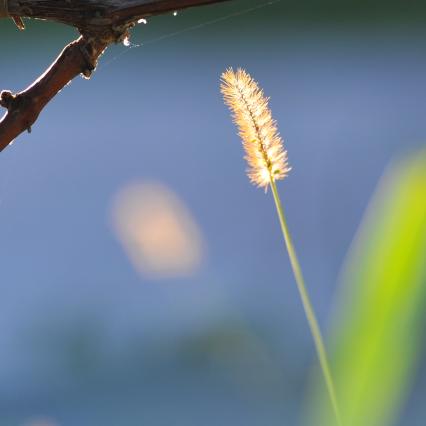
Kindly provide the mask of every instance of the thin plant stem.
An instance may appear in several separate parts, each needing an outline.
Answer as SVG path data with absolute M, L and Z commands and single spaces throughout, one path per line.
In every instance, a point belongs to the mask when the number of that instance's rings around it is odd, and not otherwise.
M 313 338 L 328 392 L 336 419 L 338 425 L 342 426 L 341 416 L 337 400 L 334 382 L 332 376 L 324 343 L 315 313 L 305 284 L 302 272 L 285 218 L 284 210 L 278 193 L 275 180 L 271 178 L 270 184 L 286 246 L 294 275 L 307 319 Z

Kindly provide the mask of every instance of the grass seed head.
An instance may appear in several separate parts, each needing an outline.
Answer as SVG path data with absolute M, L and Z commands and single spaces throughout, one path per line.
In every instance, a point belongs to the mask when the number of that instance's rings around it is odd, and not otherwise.
M 271 181 L 284 179 L 290 170 L 287 157 L 287 153 L 284 148 L 282 139 L 278 132 L 276 123 L 273 119 L 268 104 L 269 98 L 265 97 L 263 92 L 249 74 L 244 69 L 239 69 L 235 72 L 230 68 L 221 75 L 221 90 L 225 102 L 232 112 L 234 121 L 239 130 L 239 134 L 242 140 L 248 164 L 247 174 L 251 182 L 257 186 L 267 188 Z

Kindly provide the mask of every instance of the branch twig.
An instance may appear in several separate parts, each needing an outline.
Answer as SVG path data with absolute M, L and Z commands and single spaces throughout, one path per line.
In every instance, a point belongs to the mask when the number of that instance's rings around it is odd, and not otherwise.
M 148 16 L 157 15 L 194 6 L 198 6 L 222 2 L 228 0 L 72 0 L 8 0 L 8 15 L 17 19 L 24 17 L 36 18 L 55 21 L 76 27 L 82 36 L 68 45 L 43 75 L 22 92 L 15 94 L 9 91 L 1 91 L 0 96 L 0 106 L 6 108 L 7 112 L 0 121 L 0 151 L 7 147 L 18 135 L 25 131 L 29 131 L 43 109 L 56 94 L 74 78 L 81 73 L 88 79 L 96 66 L 99 57 L 110 43 L 122 41 L 137 20 Z
M 67 84 L 75 77 L 81 73 L 89 77 L 91 71 L 95 68 L 97 59 L 107 46 L 107 44 L 94 40 L 89 41 L 83 36 L 66 46 L 59 56 L 45 73 L 29 87 L 23 91 L 15 95 L 8 91 L 2 91 L 0 95 L 0 105 L 4 107 L 8 110 L 0 122 L 0 150 L 3 149 L 21 133 L 26 130 L 31 131 L 31 127 L 37 119 L 41 111 L 54 96 Z

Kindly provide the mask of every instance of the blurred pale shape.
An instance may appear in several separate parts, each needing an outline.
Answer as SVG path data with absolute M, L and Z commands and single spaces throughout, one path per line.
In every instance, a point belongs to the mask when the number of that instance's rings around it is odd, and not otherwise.
M 187 275 L 195 271 L 202 259 L 203 247 L 204 246 L 200 230 L 188 209 L 175 193 L 160 183 L 133 183 L 122 189 L 115 198 L 112 211 L 114 228 L 119 239 L 132 262 L 139 272 L 152 277 L 170 277 Z
M 44 418 L 38 418 L 28 421 L 29 422 L 25 423 L 25 426 L 58 426 L 58 423 L 55 422 L 50 419 Z

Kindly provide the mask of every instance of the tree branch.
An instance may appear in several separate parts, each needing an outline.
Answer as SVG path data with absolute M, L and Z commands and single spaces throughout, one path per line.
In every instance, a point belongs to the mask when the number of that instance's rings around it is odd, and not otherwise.
M 97 59 L 108 45 L 95 39 L 89 40 L 82 36 L 79 39 L 66 46 L 59 56 L 45 73 L 29 87 L 23 91 L 15 95 L 8 91 L 2 91 L 0 95 L 0 105 L 8 110 L 0 122 L 0 150 L 3 149 L 21 133 L 26 130 L 31 131 L 31 127 L 37 119 L 41 111 L 54 96 L 67 84 L 75 77 L 81 73 L 89 77 L 91 71 L 95 68 Z
M 194 6 L 198 6 L 222 2 L 228 0 L 8 0 L 8 15 L 18 20 L 23 17 L 28 17 L 55 21 L 76 27 L 81 32 L 81 37 L 68 45 L 43 75 L 22 92 L 13 95 L 10 91 L 2 91 L 0 95 L 0 105 L 8 110 L 0 122 L 0 151 L 7 147 L 18 135 L 25 131 L 29 131 L 43 109 L 56 94 L 74 78 L 81 73 L 88 79 L 96 66 L 99 57 L 111 43 L 122 41 L 137 20 L 148 16 L 157 15 Z

